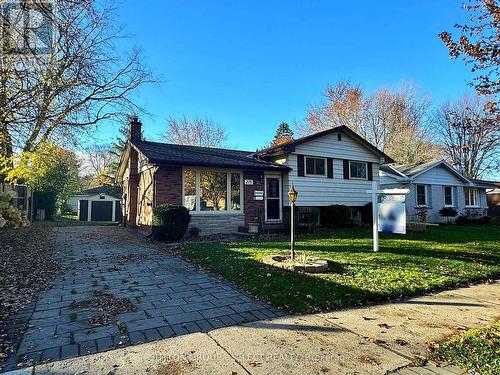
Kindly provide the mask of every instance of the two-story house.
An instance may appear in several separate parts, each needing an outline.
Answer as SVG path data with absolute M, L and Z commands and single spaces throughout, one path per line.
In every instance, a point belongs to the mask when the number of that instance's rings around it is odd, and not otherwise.
M 299 209 L 318 208 L 336 204 L 352 207 L 353 213 L 370 202 L 370 195 L 366 191 L 371 188 L 372 181 L 379 181 L 379 165 L 393 160 L 347 127 L 341 126 L 256 152 L 179 145 L 144 141 L 141 137 L 141 124 L 136 117 L 132 117 L 129 126 L 129 139 L 121 157 L 117 180 L 123 187 L 123 199 L 124 217 L 129 225 L 150 229 L 152 224 L 152 208 L 163 203 L 186 206 L 191 212 L 191 226 L 200 228 L 202 234 L 234 232 L 255 222 L 270 226 L 286 223 L 290 203 L 286 194 L 293 184 L 298 192 L 297 205 Z

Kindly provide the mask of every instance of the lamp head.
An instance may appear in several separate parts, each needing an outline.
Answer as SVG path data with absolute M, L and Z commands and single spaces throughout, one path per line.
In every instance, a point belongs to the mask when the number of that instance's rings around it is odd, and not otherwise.
M 288 193 L 289 198 L 292 203 L 294 203 L 296 200 L 298 196 L 298 194 L 293 185 L 292 185 Z

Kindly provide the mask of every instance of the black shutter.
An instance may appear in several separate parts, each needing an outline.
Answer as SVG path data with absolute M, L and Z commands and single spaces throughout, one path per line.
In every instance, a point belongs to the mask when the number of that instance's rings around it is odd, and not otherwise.
M 298 176 L 304 176 L 304 155 L 297 154 L 297 162 L 298 172 Z
M 333 178 L 333 159 L 331 158 L 327 158 L 327 178 Z
M 366 163 L 368 164 L 368 181 L 373 181 L 373 172 L 372 163 L 370 162 Z
M 343 161 L 343 171 L 344 179 L 349 179 L 349 161 L 345 159 Z

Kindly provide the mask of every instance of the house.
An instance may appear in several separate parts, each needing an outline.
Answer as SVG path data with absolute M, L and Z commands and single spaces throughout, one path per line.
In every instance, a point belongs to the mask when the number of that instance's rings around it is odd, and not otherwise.
M 401 165 L 385 165 L 380 167 L 380 186 L 385 188 L 398 187 L 408 187 L 410 191 L 406 198 L 406 209 L 410 220 L 417 220 L 417 210 L 421 207 L 426 208 L 428 213 L 428 221 L 433 222 L 445 222 L 449 220 L 438 213 L 443 207 L 451 207 L 456 209 L 459 215 L 464 214 L 478 217 L 487 215 L 487 209 L 486 190 L 490 185 L 478 180 L 470 180 L 444 160 L 437 160 L 426 163 Z
M 150 230 L 152 223 L 152 208 L 163 203 L 186 206 L 191 212 L 191 226 L 199 228 L 202 234 L 234 232 L 254 222 L 268 228 L 282 225 L 288 221 L 289 204 L 287 193 L 293 183 L 298 193 L 297 205 L 299 210 L 324 207 L 334 204 L 341 204 L 351 207 L 354 215 L 371 200 L 366 192 L 371 186 L 373 180 L 379 181 L 379 164 L 393 161 L 389 157 L 347 127 L 341 126 L 256 152 L 178 145 L 146 141 L 141 138 L 142 125 L 136 117 L 131 117 L 129 125 L 129 139 L 121 156 L 116 181 L 123 186 L 123 212 L 127 224 Z
M 488 214 L 489 216 L 500 217 L 500 182 L 497 182 L 487 181 L 485 182 L 491 184 L 491 187 L 487 192 Z
M 115 186 L 105 185 L 85 190 L 69 198 L 66 203 L 68 209 L 72 212 L 77 214 L 79 221 L 121 221 L 121 200 L 119 188 Z

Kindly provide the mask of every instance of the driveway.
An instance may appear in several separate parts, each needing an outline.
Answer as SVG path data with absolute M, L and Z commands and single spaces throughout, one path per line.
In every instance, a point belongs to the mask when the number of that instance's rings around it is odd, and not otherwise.
M 178 375 L 237 374 L 266 375 L 273 374 L 345 374 L 354 375 L 364 374 L 447 375 L 465 373 L 454 367 L 412 367 L 429 354 L 427 343 L 444 339 L 461 328 L 481 326 L 499 319 L 500 309 L 500 282 L 449 291 L 399 302 L 321 314 L 273 318 L 215 330 L 206 333 L 202 332 L 92 355 L 55 362 L 29 369 L 15 375 L 93 374 L 138 375 L 146 373 L 157 375 L 174 374 Z
M 36 304 L 27 315 L 28 327 L 18 348 L 15 360 L 10 362 L 6 370 L 17 367 L 16 361 L 25 364 L 46 360 L 57 360 L 105 351 L 114 348 L 137 344 L 185 334 L 215 329 L 257 320 L 276 317 L 282 314 L 267 304 L 257 301 L 235 287 L 207 273 L 180 259 L 161 251 L 154 243 L 150 243 L 135 232 L 121 227 L 58 227 L 56 245 L 63 262 L 64 274 L 53 282 L 53 288 L 40 295 Z

